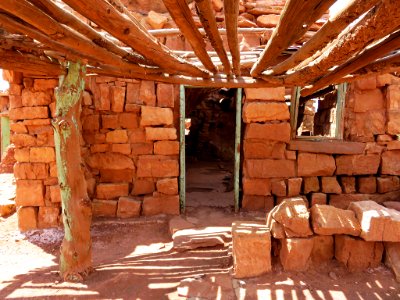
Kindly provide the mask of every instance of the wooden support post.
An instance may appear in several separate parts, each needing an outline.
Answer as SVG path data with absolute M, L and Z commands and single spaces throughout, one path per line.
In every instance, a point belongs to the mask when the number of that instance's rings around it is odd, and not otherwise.
M 236 115 L 235 138 L 235 151 L 234 174 L 234 200 L 235 212 L 238 212 L 240 207 L 239 205 L 240 195 L 240 164 L 241 142 L 241 133 L 242 111 L 242 89 L 238 87 L 236 94 Z
M 85 67 L 77 63 L 69 63 L 68 72 L 66 76 L 61 78 L 59 87 L 56 93 L 56 117 L 53 121 L 57 168 L 58 174 L 58 178 L 61 191 L 62 215 L 65 235 L 61 246 L 60 263 L 60 274 L 65 281 L 81 281 L 92 271 L 92 267 L 90 227 L 92 213 L 90 200 L 87 194 L 87 188 L 82 167 L 82 161 L 80 145 L 80 132 L 81 126 L 80 121 L 81 103 L 80 101 L 84 86 Z
M 180 213 L 185 213 L 186 203 L 186 169 L 185 158 L 186 160 L 185 151 L 185 86 L 180 84 L 180 142 L 180 170 L 179 183 L 180 209 Z
M 0 124 L 1 132 L 1 153 L 0 157 L 2 157 L 10 143 L 10 126 L 9 117 L 7 116 L 1 116 L 1 126 Z

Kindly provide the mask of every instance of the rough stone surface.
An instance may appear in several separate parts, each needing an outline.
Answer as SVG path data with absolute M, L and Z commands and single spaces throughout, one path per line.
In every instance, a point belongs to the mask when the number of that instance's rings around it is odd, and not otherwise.
M 356 218 L 354 212 L 350 210 L 344 210 L 327 205 L 319 205 L 317 204 L 312 206 L 311 211 L 311 219 L 313 231 L 317 234 L 322 235 L 347 234 L 347 235 L 360 236 L 361 230 L 359 222 Z
M 378 193 L 385 193 L 398 190 L 400 189 L 400 181 L 398 177 L 396 176 L 389 176 L 387 177 L 378 177 L 377 180 L 377 185 Z
M 400 201 L 385 201 L 387 202 L 383 202 L 383 204 L 385 207 L 399 211 L 400 211 Z
M 358 188 L 358 192 L 360 193 L 364 193 L 369 194 L 376 193 L 377 188 L 376 185 L 376 178 L 372 176 L 368 176 L 370 177 L 359 177 L 357 178 Z
M 92 202 L 92 210 L 93 216 L 98 217 L 115 217 L 117 209 L 117 206 L 118 202 L 114 200 L 102 200 L 94 199 Z
M 122 196 L 128 196 L 129 192 L 129 184 L 127 183 L 102 183 L 97 185 L 96 190 L 96 198 L 101 199 L 111 200 L 112 199 L 116 199 Z
M 400 282 L 400 243 L 386 242 L 385 244 L 384 242 L 385 254 L 385 264 L 390 268 L 391 268 L 395 276 L 397 281 Z
M 169 107 L 173 108 L 174 106 L 174 86 L 170 84 L 157 83 L 157 106 L 162 107 Z
M 186 229 L 190 229 L 195 228 L 196 225 L 193 223 L 185 219 L 181 216 L 175 216 L 171 218 L 169 222 L 169 229 L 171 236 L 176 232 L 180 230 Z
M 152 179 L 136 179 L 134 182 L 133 188 L 131 193 L 133 194 L 131 195 L 141 195 L 150 194 L 154 192 L 155 190 L 155 185 Z
M 30 150 L 30 161 L 32 162 L 36 162 L 41 163 L 39 162 L 45 163 L 49 163 L 55 161 L 55 151 L 53 147 L 31 147 Z
M 247 173 L 250 177 L 257 178 L 262 178 L 285 177 L 296 177 L 295 162 L 291 160 L 276 160 L 270 159 L 256 160 L 252 160 L 248 159 L 245 163 Z
M 319 265 L 329 261 L 334 257 L 334 237 L 332 236 L 315 235 L 314 237 L 313 235 L 313 246 L 311 254 L 311 260 L 314 265 Z
M 56 207 L 39 207 L 38 214 L 38 228 L 42 228 L 57 227 L 59 223 L 60 208 Z
M 323 154 L 303 153 L 298 153 L 298 176 L 331 176 L 334 174 L 336 167 L 334 158 L 330 155 Z
M 318 204 L 324 205 L 327 204 L 327 195 L 323 193 L 312 193 L 311 196 L 311 200 L 310 205 L 312 206 Z
M 157 181 L 156 185 L 157 189 L 157 191 L 163 194 L 171 195 L 175 195 L 178 194 L 178 179 L 176 178 L 165 178 L 167 179 L 162 179 Z
M 176 128 L 159 128 L 147 127 L 146 126 L 145 131 L 146 140 L 150 141 L 155 140 L 176 140 L 177 138 Z
M 251 195 L 258 195 L 263 196 L 270 195 L 271 193 L 271 184 L 269 180 L 267 179 L 253 179 L 244 177 L 242 182 L 244 194 Z
M 232 225 L 232 249 L 234 264 L 234 278 L 242 278 L 258 276 L 271 271 L 271 235 L 268 227 L 264 225 L 250 222 L 234 222 Z
M 21 207 L 17 210 L 18 220 L 18 227 L 21 232 L 29 230 L 36 229 L 38 225 L 37 224 L 38 220 L 37 219 L 37 211 L 38 209 L 34 207 Z
M 311 192 L 319 192 L 320 190 L 320 185 L 318 177 L 305 177 L 303 178 L 304 186 L 304 194 L 307 194 Z
M 378 267 L 382 259 L 383 249 L 383 244 L 380 242 L 368 242 L 358 238 L 345 235 L 335 235 L 335 258 L 340 262 L 344 264 L 351 272 L 356 271 L 360 271 L 364 270 L 368 268 L 373 268 Z
M 0 202 L 0 217 L 7 217 L 14 213 L 16 211 L 16 207 L 15 202 L 7 199 L 1 199 Z
M 174 177 L 179 176 L 179 165 L 177 160 L 175 159 L 164 158 L 160 158 L 156 156 L 140 156 L 137 165 L 137 176 L 141 178 L 148 177 L 156 178 L 165 177 Z
M 173 123 L 173 113 L 171 109 L 170 108 L 152 107 L 146 106 L 142 106 L 141 111 L 141 119 L 140 124 L 142 127 L 147 126 L 170 125 Z
M 245 159 L 261 159 L 266 158 L 285 159 L 285 152 L 286 144 L 280 142 L 265 140 L 255 140 L 251 139 L 249 140 L 244 140 L 244 155 Z
M 287 186 L 285 180 L 273 180 L 271 184 L 271 190 L 273 195 L 283 197 L 287 195 Z
M 244 105 L 243 110 L 243 120 L 245 123 L 258 122 L 263 122 L 275 120 L 288 120 L 290 117 L 289 110 L 288 106 L 284 103 L 277 103 L 273 102 L 269 103 L 261 102 L 249 102 Z
M 179 153 L 179 142 L 177 141 L 159 141 L 154 143 L 154 154 L 159 155 L 178 155 Z
M 380 163 L 380 156 L 375 154 L 369 155 L 344 155 L 336 157 L 336 165 L 337 167 L 336 174 L 341 175 L 363 175 L 376 174 L 378 170 Z
M 287 196 L 291 197 L 300 195 L 301 192 L 302 180 L 303 182 L 302 178 L 290 178 L 286 181 L 288 181 L 288 192 Z
M 281 242 L 281 248 L 279 258 L 284 270 L 287 271 L 304 271 L 308 268 L 311 255 L 313 249 L 314 241 L 313 237 L 308 238 L 288 238 L 280 240 Z
M 290 124 L 286 122 L 274 124 L 265 124 L 251 123 L 246 125 L 245 135 L 245 139 L 262 139 L 275 141 L 288 142 L 290 141 L 290 137 L 291 131 Z
M 130 169 L 135 169 L 133 162 L 130 158 L 124 155 L 117 153 L 97 153 L 88 157 L 86 161 L 89 166 L 94 169 L 109 169 L 113 170 Z
M 112 131 L 106 133 L 106 142 L 109 143 L 126 143 L 128 142 L 128 138 L 127 131 L 125 130 L 120 129 Z
M 395 175 L 400 175 L 400 150 L 394 150 L 392 151 L 387 151 L 382 154 L 382 159 L 381 172 L 382 174 Z
M 242 208 L 240 208 L 244 211 L 270 211 L 274 206 L 274 200 L 273 196 L 250 195 L 248 195 L 244 194 L 242 200 Z
M 322 192 L 324 193 L 337 194 L 341 194 L 342 192 L 341 186 L 339 184 L 335 176 L 331 177 L 323 177 L 321 178 Z
M 160 214 L 164 214 L 177 215 L 179 214 L 179 196 L 178 195 L 174 196 L 152 196 L 144 197 L 142 208 L 142 213 L 144 216 L 148 216 Z
M 122 218 L 140 217 L 141 207 L 141 203 L 140 199 L 131 197 L 120 197 L 118 201 L 117 212 L 117 217 Z
M 355 177 L 342 176 L 341 178 L 340 176 L 340 184 L 344 193 L 354 193 L 356 192 L 356 188 Z
M 384 206 L 380 205 L 373 201 L 361 201 L 357 202 L 354 202 L 349 205 L 349 209 L 354 211 L 358 220 L 361 225 L 361 232 L 360 236 L 367 241 L 377 241 L 400 242 L 400 214 L 398 211 L 386 208 Z
M 284 101 L 285 92 L 285 88 L 283 87 L 278 87 L 276 88 L 245 88 L 246 101 L 247 100 L 267 100 Z
M 372 90 L 368 90 L 354 94 L 354 112 L 365 112 L 373 110 L 378 110 L 384 108 L 384 98 L 382 93 L 380 89 L 374 89 Z
M 130 169 L 120 169 L 116 170 L 110 169 L 101 169 L 100 172 L 100 182 L 106 182 L 110 183 L 114 182 L 118 183 L 119 182 L 131 182 L 133 178 L 134 174 L 134 170 Z
M 44 199 L 44 188 L 43 184 L 41 180 L 16 180 L 16 196 L 15 201 L 17 206 L 45 206 Z

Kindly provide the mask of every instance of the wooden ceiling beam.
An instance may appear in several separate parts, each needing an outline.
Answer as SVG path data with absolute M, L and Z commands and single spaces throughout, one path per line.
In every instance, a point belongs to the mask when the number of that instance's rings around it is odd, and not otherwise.
M 240 53 L 238 37 L 238 26 L 239 4 L 239 0 L 224 0 L 225 25 L 227 34 L 228 43 L 232 57 L 233 72 L 236 76 L 240 76 Z
M 195 0 L 199 18 L 208 37 L 212 46 L 217 53 L 223 65 L 224 71 L 227 75 L 231 75 L 231 67 L 226 51 L 224 47 L 222 38 L 218 31 L 217 23 L 215 17 L 214 11 L 209 0 Z
M 105 0 L 62 0 L 76 11 L 99 26 L 106 31 L 157 65 L 171 73 L 177 73 L 179 72 L 193 76 L 205 77 L 210 76 L 208 72 L 200 69 L 190 64 L 186 61 L 176 56 L 166 47 L 157 41 L 157 39 L 151 36 L 141 24 L 131 16 L 124 15 L 120 12 L 111 4 Z
M 335 0 L 310 0 L 306 1 L 288 0 L 285 5 L 278 23 L 259 60 L 254 65 L 251 71 L 252 76 L 256 77 L 269 67 L 281 53 L 307 32 L 308 28 L 328 10 Z
M 346 75 L 358 70 L 361 68 L 366 66 L 370 63 L 380 58 L 394 50 L 400 48 L 400 30 L 395 33 L 391 34 L 390 36 L 380 43 L 364 51 L 358 56 L 345 63 L 334 70 L 327 75 L 321 78 L 315 82 L 311 88 L 305 88 L 301 91 L 301 95 L 305 96 L 309 95 L 318 90 L 330 84 L 337 83 L 337 81 Z
M 354 72 L 352 74 L 353 77 L 360 76 L 368 76 L 372 74 L 380 74 L 389 73 L 394 71 L 398 71 L 400 67 L 400 52 L 397 53 L 389 56 L 382 59 L 377 60 Z
M 316 51 L 321 49 L 338 36 L 341 31 L 360 16 L 380 1 L 378 0 L 352 0 L 347 3 L 345 8 L 332 18 L 327 21 L 317 33 L 313 36 L 296 52 L 286 60 L 270 68 L 266 73 L 268 75 L 277 75 L 282 74 L 291 68 L 297 65 L 313 55 Z
M 185 0 L 163 0 L 164 4 L 175 23 L 179 28 L 184 36 L 192 47 L 195 53 L 202 63 L 206 69 L 213 73 L 217 73 L 217 70 L 207 53 L 206 47 L 206 43 L 201 34 L 198 30 L 193 18 L 190 10 Z
M 311 84 L 327 73 L 329 69 L 335 66 L 340 66 L 351 58 L 357 55 L 371 43 L 380 39 L 391 33 L 400 26 L 400 14 L 393 12 L 398 10 L 398 0 L 382 0 L 375 8 L 370 11 L 353 27 L 345 32 L 329 44 L 325 49 L 321 51 L 321 55 L 306 66 L 297 71 L 297 67 L 293 73 L 283 77 L 286 83 L 302 86 Z

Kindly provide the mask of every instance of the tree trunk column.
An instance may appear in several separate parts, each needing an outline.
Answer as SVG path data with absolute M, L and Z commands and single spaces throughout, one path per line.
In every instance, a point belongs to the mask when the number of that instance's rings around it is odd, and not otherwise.
M 56 117 L 52 122 L 54 129 L 54 135 L 58 176 L 61 193 L 62 215 L 65 235 L 61 246 L 60 261 L 60 274 L 63 279 L 67 281 L 81 281 L 92 271 L 91 243 L 90 230 L 92 213 L 90 200 L 87 194 L 86 182 L 84 176 L 81 154 L 80 132 L 81 128 L 80 120 L 81 106 L 81 97 L 84 86 L 85 67 L 77 63 L 69 63 L 67 76 L 61 78 L 59 87 L 56 92 Z

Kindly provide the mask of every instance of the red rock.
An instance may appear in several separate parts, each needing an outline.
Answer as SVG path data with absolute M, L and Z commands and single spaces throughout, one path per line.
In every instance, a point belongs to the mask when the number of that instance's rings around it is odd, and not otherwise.
M 248 195 L 244 194 L 242 200 L 242 205 L 241 209 L 245 211 L 263 211 L 263 212 L 272 210 L 274 206 L 274 200 L 273 196 Z
M 17 206 L 44 206 L 44 192 L 45 192 L 43 184 L 41 180 L 16 180 L 16 196 L 15 201 Z
M 118 116 L 119 115 L 103 115 L 101 116 L 102 124 L 102 128 L 109 129 L 115 129 L 119 127 Z
M 110 97 L 111 99 L 110 86 L 107 84 L 99 84 L 98 87 L 98 91 L 95 95 L 94 99 L 94 103 L 96 110 L 105 111 L 109 111 L 110 109 Z
M 128 141 L 128 135 L 126 130 L 116 129 L 118 130 L 111 131 L 106 133 L 106 142 L 109 143 L 127 143 Z
M 92 97 L 90 93 L 87 91 L 83 91 L 82 96 L 82 105 L 89 106 L 91 106 L 93 103 Z
M 162 107 L 168 107 L 173 108 L 174 106 L 174 102 L 175 98 L 174 93 L 174 86 L 170 84 L 157 83 L 157 106 Z
M 110 169 L 101 169 L 100 172 L 100 182 L 132 182 L 134 174 L 134 170 L 130 169 L 120 169 L 116 170 Z
M 24 107 L 12 109 L 10 110 L 9 115 L 10 120 L 20 120 L 33 119 L 48 118 L 49 116 L 49 112 L 48 107 L 44 106 L 37 106 L 35 107 Z
M 142 128 L 138 128 L 136 129 L 130 130 L 128 131 L 129 141 L 131 143 L 143 143 L 148 141 L 146 141 L 146 137 L 145 130 Z
M 243 110 L 243 121 L 246 123 L 259 122 L 263 122 L 277 120 L 288 120 L 290 117 L 289 110 L 288 106 L 284 103 L 272 102 L 249 102 L 244 105 Z
M 286 196 L 287 194 L 287 188 L 286 184 L 284 180 L 280 180 L 276 181 L 275 180 L 271 182 L 271 186 L 272 194 L 278 196 Z
M 371 90 L 366 90 L 362 92 L 358 92 L 354 93 L 354 112 L 366 112 L 372 110 L 376 110 L 383 109 L 384 107 L 384 98 L 382 93 L 380 89 L 375 89 Z
M 280 17 L 280 15 L 273 14 L 270 14 L 266 15 L 262 15 L 258 17 L 257 18 L 257 25 L 260 27 L 272 28 L 276 27 L 279 21 Z
M 290 124 L 286 122 L 274 124 L 261 124 L 255 123 L 247 124 L 245 131 L 245 139 L 263 139 L 276 141 L 280 141 L 288 143 L 290 141 L 290 137 L 291 131 Z
M 381 172 L 382 174 L 395 175 L 400 175 L 400 150 L 393 150 L 391 151 L 387 151 L 382 154 L 382 159 Z
M 304 184 L 304 194 L 307 194 L 311 192 L 319 192 L 320 190 L 320 186 L 319 182 L 318 177 L 305 177 L 303 178 Z
M 10 83 L 9 86 L 8 91 L 8 95 L 14 95 L 21 96 L 22 92 L 22 86 L 18 84 L 14 84 Z
M 117 116 L 119 116 L 119 124 L 121 128 L 131 129 L 140 127 L 139 126 L 139 118 L 137 114 L 135 113 L 121 113 Z
M 37 214 L 38 209 L 35 207 L 21 207 L 17 210 L 18 220 L 18 227 L 21 232 L 23 232 L 29 230 L 36 229 L 38 225 Z
M 311 196 L 311 206 L 318 204 L 324 205 L 327 204 L 327 195 L 323 193 L 312 193 Z
M 301 195 L 302 178 L 290 178 L 286 181 L 288 181 L 288 194 L 287 194 L 289 197 Z
M 152 107 L 148 106 L 143 106 L 141 109 L 141 117 L 140 126 L 144 127 L 147 126 L 170 125 L 173 124 L 173 112 L 171 108 Z
M 36 139 L 32 135 L 26 134 L 13 134 L 11 137 L 11 142 L 17 147 L 24 147 L 35 146 L 36 144 Z
M 386 126 L 386 112 L 385 108 L 380 110 L 372 110 L 365 113 L 355 113 L 355 126 L 354 128 L 357 136 L 371 136 L 377 134 L 384 134 Z
M 132 191 L 132 195 L 139 195 L 152 194 L 155 190 L 155 185 L 153 181 L 148 179 L 137 179 L 134 181 L 134 185 Z
M 371 194 L 376 193 L 376 178 L 372 176 L 368 176 L 370 177 L 359 177 L 357 178 L 358 190 L 359 193 L 364 193 L 368 194 L 369 193 Z
M 256 178 L 263 178 L 284 177 L 296 177 L 295 162 L 290 160 L 274 160 L 270 159 L 256 160 L 252 160 L 248 159 L 250 160 L 245 161 L 245 165 L 247 173 L 249 177 Z
M 127 83 L 126 104 L 144 104 L 139 101 L 140 84 L 138 83 Z
M 52 102 L 52 98 L 50 93 L 46 92 L 34 92 L 28 89 L 24 89 L 21 96 L 22 98 L 22 105 L 26 107 L 43 106 L 49 105 Z
M 377 177 L 377 181 L 378 193 L 385 193 L 393 191 L 399 190 L 400 186 L 400 182 L 398 177 L 396 176 L 389 176 L 387 177 Z
M 398 111 L 389 111 L 388 114 L 387 130 L 385 131 L 389 134 L 396 135 L 400 134 L 400 112 Z
M 21 108 L 22 106 L 22 97 L 17 95 L 12 95 L 10 94 L 8 98 L 9 100 L 9 109 L 11 109 L 11 111 L 17 108 Z
M 4 218 L 9 216 L 15 213 L 16 211 L 16 206 L 14 200 L 2 199 L 0 203 L 0 217 Z
M 15 123 L 11 123 L 10 126 L 10 130 L 14 133 L 27 133 L 28 131 L 26 126 L 21 122 L 17 122 Z
M 376 76 L 368 76 L 370 77 L 363 78 L 355 81 L 355 85 L 357 89 L 364 90 L 372 90 L 376 89 L 377 85 Z
M 344 193 L 355 193 L 356 191 L 355 177 L 351 177 L 343 176 L 341 177 L 340 178 L 340 182 L 342 189 Z
M 29 148 L 25 148 L 17 149 L 17 147 L 14 151 L 14 157 L 17 162 L 29 162 L 30 158 L 29 157 Z
M 133 162 L 130 158 L 124 155 L 117 153 L 97 153 L 87 157 L 86 161 L 89 166 L 94 169 L 110 169 L 114 170 L 129 169 L 135 169 Z
M 139 198 L 125 197 L 120 197 L 118 201 L 117 216 L 117 217 L 121 218 L 125 218 L 138 217 L 140 216 L 142 202 Z
M 131 144 L 131 153 L 133 156 L 140 155 L 144 155 L 153 154 L 153 147 L 154 147 L 152 142 L 148 142 L 146 143 L 137 143 Z M 162 153 L 157 153 L 160 154 Z
M 400 282 L 400 243 L 392 243 L 386 242 L 388 243 L 384 243 L 385 253 L 385 265 L 392 269 L 393 272 L 396 278 L 397 282 Z
M 112 87 L 111 88 L 111 110 L 114 112 L 123 112 L 125 103 L 125 91 L 126 91 L 125 87 L 114 86 Z
M 96 197 L 100 199 L 108 199 L 106 200 L 116 199 L 122 196 L 128 196 L 129 192 L 129 184 L 127 183 L 102 183 L 97 185 L 96 190 Z
M 386 201 L 382 203 L 385 207 L 399 211 L 400 211 L 400 201 Z
M 298 176 L 331 176 L 334 174 L 336 167 L 334 158 L 330 155 L 323 154 L 305 153 L 298 153 Z
M 110 145 L 108 144 L 94 144 L 90 146 L 90 152 L 93 153 L 102 153 L 107 152 L 109 151 Z
M 118 202 L 114 200 L 100 200 L 94 199 L 92 202 L 92 210 L 93 216 L 98 217 L 115 217 L 116 215 Z
M 277 142 L 265 140 L 256 140 L 250 139 L 252 140 L 244 140 L 244 157 L 247 159 L 255 159 L 270 158 L 285 159 L 285 152 L 286 144 L 284 143 Z
M 280 261 L 285 271 L 304 271 L 308 268 L 314 243 L 314 239 L 311 237 L 309 238 L 291 238 L 281 239 Z
M 245 88 L 246 101 L 251 100 L 267 100 L 284 101 L 285 99 L 285 88 L 283 87 L 277 87 L 275 88 L 269 87 L 267 88 Z
M 369 195 L 365 194 L 345 194 L 335 195 L 333 194 L 329 196 L 329 205 L 331 205 L 335 207 L 343 209 L 347 209 L 349 206 L 351 202 L 363 201 L 369 198 Z
M 84 117 L 83 119 L 83 123 L 82 127 L 84 131 L 98 131 L 100 128 L 100 118 L 98 114 L 92 114 L 94 115 L 89 115 Z
M 399 110 L 400 108 L 400 85 L 389 85 L 386 90 L 386 97 L 387 103 L 386 108 L 389 110 Z
M 154 143 L 154 154 L 161 155 L 178 155 L 179 153 L 179 142 L 177 141 L 159 141 Z
M 334 237 L 332 236 L 323 236 L 315 235 L 317 236 L 313 236 L 313 246 L 311 254 L 311 260 L 315 266 L 329 261 L 334 257 Z
M 128 155 L 131 153 L 131 148 L 130 144 L 112 144 L 111 147 L 111 152 L 119 153 L 123 154 Z
M 267 179 L 253 179 L 244 177 L 243 180 L 243 190 L 244 194 L 249 195 L 258 195 L 262 196 L 271 195 L 271 184 L 269 180 Z
M 36 91 L 45 91 L 49 89 L 51 89 L 51 90 L 57 87 L 59 82 L 57 79 L 35 79 L 34 82 L 33 89 Z
M 61 201 L 61 191 L 59 185 L 53 185 L 49 187 L 50 191 L 50 196 L 51 202 L 56 203 L 62 202 Z
M 179 165 L 177 159 L 171 159 L 165 158 L 161 159 L 156 156 L 152 157 L 153 156 L 140 156 L 137 165 L 137 176 L 142 178 L 145 177 L 174 177 L 179 176 Z
M 271 235 L 268 227 L 264 225 L 250 222 L 234 222 L 232 225 L 232 247 L 234 278 L 244 278 L 258 276 L 269 272 L 272 270 L 271 263 Z
M 177 215 L 179 214 L 179 196 L 178 195 L 174 196 L 151 196 L 145 197 L 142 206 L 142 212 L 144 216 L 148 216 L 160 214 L 164 214 Z
M 155 85 L 153 81 L 143 81 L 145 80 L 141 81 L 139 93 L 139 98 L 140 104 L 143 104 L 151 106 L 155 106 L 156 102 Z
M 376 174 L 378 170 L 380 163 L 380 156 L 375 154 L 369 155 L 344 155 L 336 157 L 336 163 L 337 167 L 336 174 L 341 175 L 361 175 Z
M 57 227 L 59 223 L 60 208 L 56 207 L 39 207 L 38 216 L 38 228 L 42 228 Z
M 177 231 L 187 229 L 191 229 L 195 228 L 195 224 L 191 222 L 190 222 L 183 217 L 181 216 L 173 216 L 169 221 L 169 231 L 171 235 L 175 234 Z
M 176 128 L 160 128 L 146 127 L 145 130 L 146 141 L 159 140 L 176 140 L 177 138 Z
M 48 177 L 49 171 L 48 165 L 44 163 L 22 163 L 18 162 L 14 164 L 14 175 L 16 179 L 45 179 Z
M 55 149 L 52 147 L 31 147 L 30 150 L 30 161 L 33 162 L 38 162 L 49 163 L 55 161 Z
M 160 193 L 170 195 L 177 195 L 178 193 L 178 182 L 177 178 L 166 178 L 168 179 L 164 179 L 158 180 L 156 184 L 157 190 Z
M 356 236 L 360 236 L 361 230 L 360 225 L 353 211 L 340 209 L 332 206 L 326 205 L 320 205 L 316 204 L 311 207 L 311 215 L 312 227 L 315 233 L 321 235 L 327 235 L 344 234 Z
M 367 242 L 358 238 L 353 237 L 344 235 L 335 235 L 335 256 L 337 260 L 345 265 L 351 272 L 356 271 L 360 271 L 364 270 L 368 268 L 375 268 L 379 266 L 382 259 L 383 249 L 383 244 L 379 242 Z
M 342 190 L 335 176 L 331 177 L 322 177 L 321 179 L 322 191 L 323 193 L 340 194 L 342 193 Z

